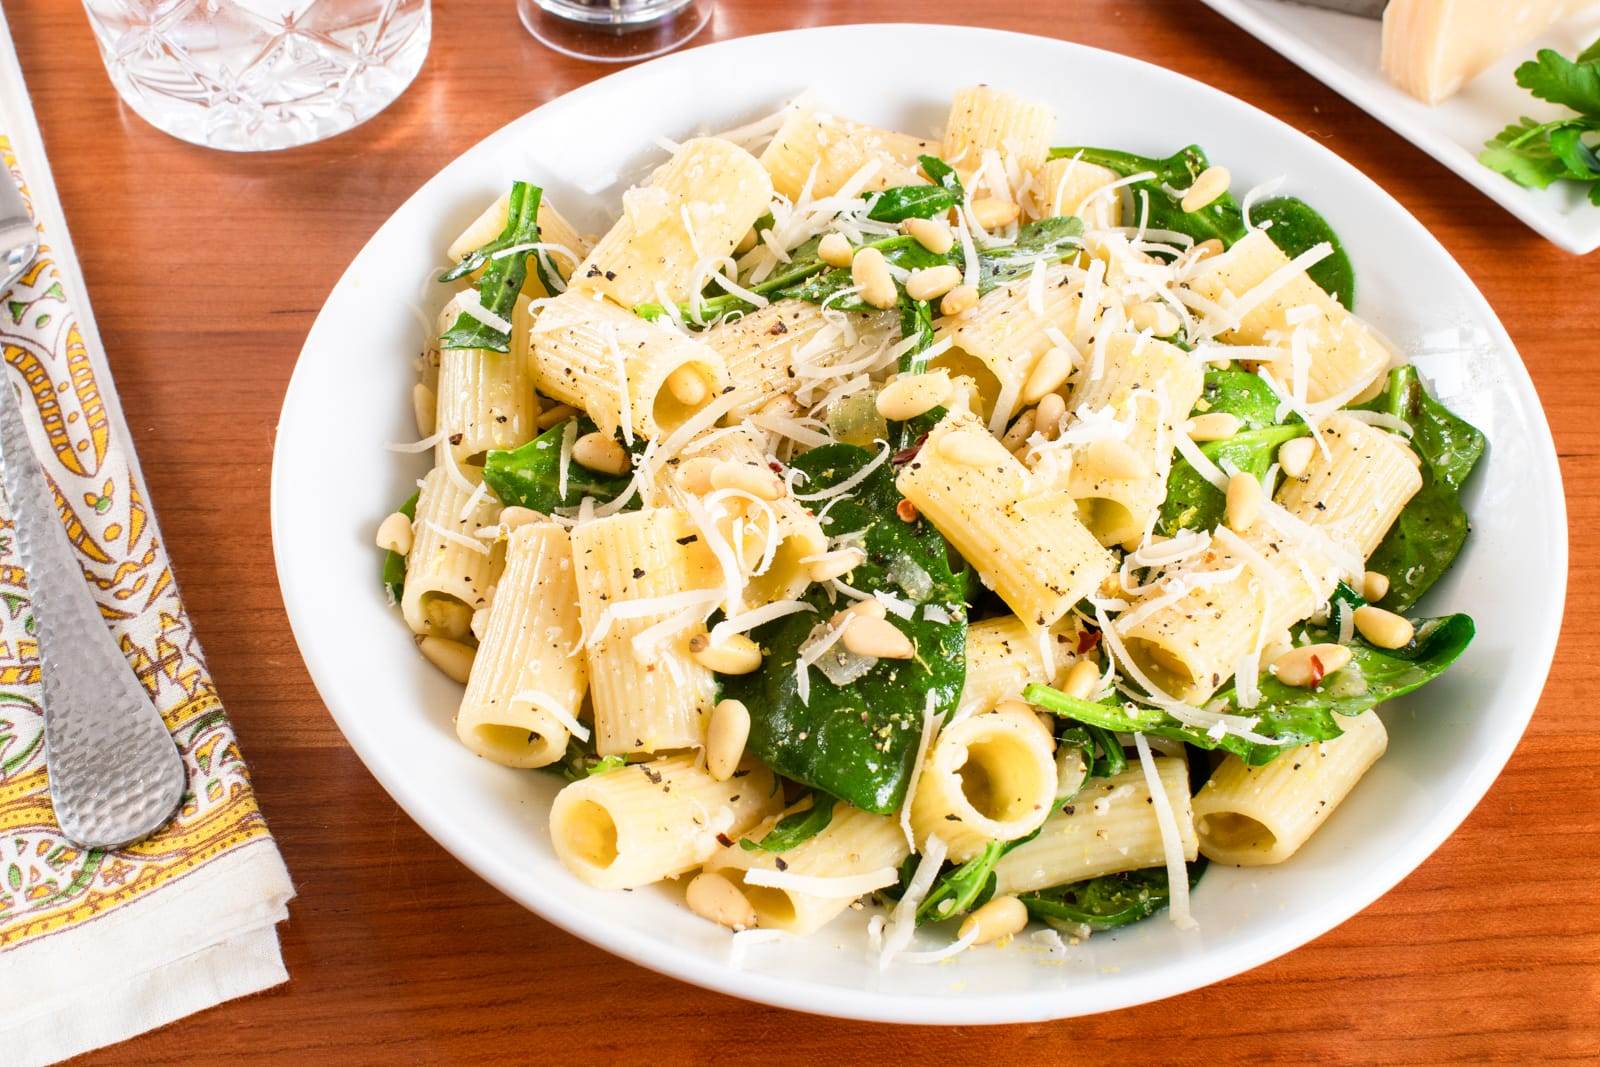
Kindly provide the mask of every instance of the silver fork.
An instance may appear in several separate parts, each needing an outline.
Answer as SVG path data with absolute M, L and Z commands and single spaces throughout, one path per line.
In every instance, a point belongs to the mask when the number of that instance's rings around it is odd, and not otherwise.
M 85 848 L 111 848 L 138 841 L 159 829 L 175 812 L 187 782 L 184 764 L 168 729 L 116 644 L 91 593 L 60 518 L 54 494 L 33 451 L 17 397 L 7 374 L 0 382 L 0 455 L 20 559 L 26 574 L 42 676 L 46 763 L 56 821 L 69 840 Z M 38 232 L 10 175 L 0 168 L 0 259 L 5 273 L 0 293 L 7 291 L 38 254 Z

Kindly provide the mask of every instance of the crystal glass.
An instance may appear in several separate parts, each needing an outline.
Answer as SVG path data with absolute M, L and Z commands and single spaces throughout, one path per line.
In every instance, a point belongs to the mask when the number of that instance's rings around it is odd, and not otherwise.
M 632 62 L 663 54 L 686 44 L 708 24 L 715 6 L 715 0 L 517 0 L 519 15 L 527 30 L 544 45 L 564 54 L 591 61 L 609 63 Z
M 392 102 L 414 78 L 426 55 L 431 35 L 430 0 L 83 0 L 107 70 L 125 103 L 152 125 L 176 137 L 207 147 L 236 151 L 283 149 L 334 136 L 368 119 Z

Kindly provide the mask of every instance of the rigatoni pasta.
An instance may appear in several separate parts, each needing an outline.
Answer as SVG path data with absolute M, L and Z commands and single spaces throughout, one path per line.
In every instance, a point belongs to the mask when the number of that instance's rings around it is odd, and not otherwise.
M 1206 915 L 1202 862 L 1272 865 L 1300 850 L 1386 747 L 1375 706 L 1425 685 L 1468 647 L 1471 619 L 1414 614 L 1467 535 L 1461 487 L 1484 444 L 1354 312 L 1352 269 L 1324 220 L 1301 200 L 1230 191 L 1231 175 L 1196 146 L 1153 156 L 1073 144 L 1051 104 L 980 85 L 954 94 L 942 140 L 862 125 L 810 98 L 720 136 L 685 139 L 622 203 L 591 248 L 529 182 L 519 181 L 448 247 L 450 291 L 411 403 L 421 440 L 392 447 L 434 457 L 416 495 L 379 523 L 384 583 L 426 658 L 466 687 L 455 716 L 459 742 L 494 763 L 563 777 L 548 817 L 554 850 L 575 879 L 599 889 L 634 889 L 683 876 L 683 904 L 737 933 L 809 935 L 858 910 L 881 966 L 934 961 L 1009 939 L 1032 917 L 1078 938 L 1165 911 L 1183 929 Z M 920 925 L 952 939 L 934 951 L 912 946 Z

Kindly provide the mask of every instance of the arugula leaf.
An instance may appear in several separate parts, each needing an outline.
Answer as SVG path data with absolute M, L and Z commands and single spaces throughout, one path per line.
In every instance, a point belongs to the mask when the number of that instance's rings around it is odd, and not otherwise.
M 763 851 L 777 853 L 787 851 L 812 838 L 825 829 L 832 821 L 837 798 L 823 794 L 814 794 L 812 806 L 804 810 L 794 812 L 780 819 L 766 835 L 758 841 L 745 837 L 739 841 L 741 848 L 747 851 Z
M 403 596 L 406 573 L 406 557 L 392 550 L 385 553 L 382 571 L 382 581 L 394 603 L 398 604 Z M 414 519 L 420 490 L 414 493 L 396 510 L 410 519 Z
M 895 223 L 914 218 L 926 219 L 950 210 L 962 201 L 959 185 L 954 189 L 936 185 L 913 185 L 888 188 L 874 195 L 873 205 L 868 213 L 868 218 L 877 221 Z
M 1527 61 L 1517 67 L 1514 74 L 1517 84 L 1539 99 L 1566 106 L 1576 111 L 1592 115 L 1600 114 L 1600 64 L 1592 60 L 1575 62 L 1550 49 L 1540 49 L 1533 60 Z M 1597 47 L 1593 45 L 1585 54 L 1593 51 Z
M 933 155 L 923 154 L 918 157 L 921 168 L 928 178 L 937 186 L 954 191 L 958 195 L 958 199 L 964 199 L 964 190 L 956 170 L 942 159 Z
M 829 536 L 863 529 L 866 559 L 848 578 L 852 585 L 869 592 L 882 590 L 906 599 L 908 593 L 892 578 L 911 563 L 929 576 L 932 591 L 914 601 L 938 605 L 952 620 L 943 624 L 924 619 L 920 610 L 904 621 L 892 615 L 887 620 L 911 637 L 917 652 L 912 660 L 879 660 L 857 681 L 837 687 L 817 669 L 808 668 L 809 700 L 800 700 L 796 671 L 798 649 L 819 622 L 838 610 L 820 586 L 813 586 L 804 597 L 817 611 L 787 616 L 759 627 L 750 636 L 769 652 L 760 670 L 744 676 L 719 676 L 722 696 L 742 700 L 752 715 L 748 749 L 778 773 L 873 812 L 895 813 L 903 800 L 930 695 L 936 715 L 945 716 L 956 706 L 965 678 L 965 579 L 951 570 L 946 543 L 926 520 L 904 523 L 894 512 L 901 498 L 895 487 L 892 464 L 885 462 L 847 496 L 829 505 Z M 792 464 L 806 474 L 805 491 L 815 494 L 861 471 L 874 455 L 853 445 L 834 444 L 807 451 Z
M 562 435 L 568 423 L 562 422 L 548 429 L 533 440 L 513 450 L 491 450 L 485 455 L 484 480 L 503 505 L 520 505 L 548 515 L 561 507 L 577 507 L 587 495 L 604 504 L 618 496 L 629 484 L 630 478 L 593 471 L 574 460 L 569 464 L 566 495 L 560 493 L 560 456 Z M 578 435 L 594 431 L 595 427 L 586 417 L 578 417 Z M 636 499 L 629 502 L 625 511 L 640 507 Z
M 1223 712 L 1260 718 L 1253 732 L 1274 739 L 1272 744 L 1253 742 L 1228 733 L 1216 740 L 1203 730 L 1185 725 L 1162 710 L 1130 704 L 1114 707 L 1073 698 L 1045 685 L 1031 684 L 1024 690 L 1023 699 L 1053 714 L 1118 732 L 1138 732 L 1177 739 L 1201 749 L 1224 749 L 1252 765 L 1264 765 L 1291 748 L 1339 736 L 1343 731 L 1334 716 L 1352 716 L 1421 687 L 1444 671 L 1471 642 L 1476 630 L 1470 616 L 1460 614 L 1418 621 L 1413 642 L 1398 650 L 1379 649 L 1359 639 L 1349 645 L 1353 660 L 1314 689 L 1288 686 L 1268 673 L 1259 678 L 1261 701 L 1254 709 L 1239 708 L 1236 689 L 1231 686 L 1217 696 Z
M 1048 265 L 1072 258 L 1082 249 L 1083 220 L 1072 216 L 1057 216 L 1032 221 L 1020 227 L 1014 244 L 982 250 L 978 257 L 979 274 L 978 287 L 980 295 L 1031 274 L 1035 260 L 1042 260 Z M 956 262 L 957 251 L 952 249 L 952 261 Z
M 1097 726 L 1078 724 L 1060 730 L 1057 735 L 1058 745 L 1077 748 L 1081 751 L 1087 767 L 1085 780 L 1115 776 L 1127 769 L 1128 761 L 1122 746 L 1113 732 Z M 1063 798 L 1063 803 L 1070 802 L 1070 798 Z
M 1470 527 L 1460 496 L 1461 487 L 1485 450 L 1485 439 L 1481 432 L 1456 416 L 1427 393 L 1414 367 L 1408 365 L 1392 370 L 1385 391 L 1365 407 L 1395 415 L 1413 427 L 1411 446 L 1421 460 L 1422 486 L 1404 508 L 1395 523 L 1368 561 L 1368 567 L 1390 578 L 1390 588 L 1381 603 L 1388 610 L 1406 611 L 1447 571 L 1462 548 Z
M 484 269 L 477 286 L 480 303 L 484 309 L 505 320 L 511 320 L 519 296 L 526 281 L 528 262 L 539 258 L 530 253 L 478 260 Z M 485 247 L 494 251 L 538 241 L 540 233 L 537 218 L 542 192 L 539 186 L 519 181 L 513 183 L 509 201 L 507 221 L 501 235 Z M 509 352 L 509 335 L 463 312 L 439 340 L 440 348 L 467 348 Z M 445 280 L 458 275 L 459 265 L 440 279 Z M 474 259 L 470 255 L 462 264 Z
M 1166 869 L 1162 867 L 1120 873 L 1019 895 L 1030 916 L 1053 927 L 1076 928 L 1086 926 L 1095 931 L 1111 930 L 1148 918 L 1167 906 L 1170 898 L 1170 885 Z M 1197 888 L 1208 862 L 1202 858 L 1187 865 L 1190 890 Z
M 1251 208 L 1251 222 L 1258 227 L 1266 226 L 1267 234 L 1283 253 L 1291 259 L 1322 243 L 1332 246 L 1332 253 L 1311 267 L 1306 273 L 1317 285 L 1348 309 L 1354 309 L 1355 293 L 1354 269 L 1337 233 L 1322 215 L 1299 198 L 1284 196 L 1267 199 Z

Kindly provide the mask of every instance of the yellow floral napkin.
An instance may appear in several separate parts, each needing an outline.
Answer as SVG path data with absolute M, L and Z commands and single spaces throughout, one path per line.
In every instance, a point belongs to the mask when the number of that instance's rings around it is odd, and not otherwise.
M 103 612 L 135 672 L 170 727 L 184 758 L 189 784 L 176 819 L 148 841 L 117 851 L 79 850 L 64 839 L 53 820 L 44 757 L 38 669 L 25 576 L 17 561 L 6 506 L 0 501 L 0 1064 L 46 1063 L 141 1033 L 186 1014 L 287 980 L 275 931 L 294 889 L 254 799 L 248 773 L 181 601 L 92 321 L 9 36 L 0 20 L 0 178 L 21 185 L 43 236 L 40 256 L 13 289 L 0 296 L 0 350 L 8 387 L 19 386 L 35 449 L 55 486 L 64 521 Z

